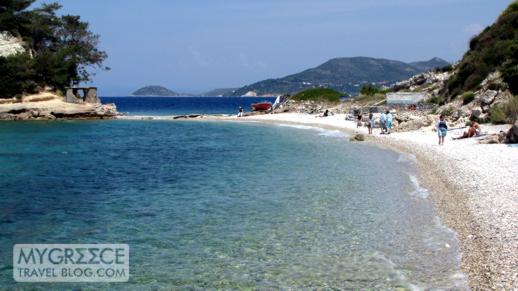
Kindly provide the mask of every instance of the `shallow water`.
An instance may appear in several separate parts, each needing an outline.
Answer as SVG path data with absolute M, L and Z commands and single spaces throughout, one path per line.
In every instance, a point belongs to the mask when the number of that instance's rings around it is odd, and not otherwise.
M 412 288 L 466 288 L 466 278 L 459 270 L 460 258 L 456 235 L 442 225 L 415 176 L 415 166 L 412 158 L 375 147 L 348 143 L 342 132 L 286 126 L 207 122 L 123 121 L 65 121 L 61 122 L 0 123 L 0 165 L 0 288 L 69 289 L 74 288 L 146 289 L 223 288 L 228 289 L 313 288 L 388 289 L 399 287 Z M 37 284 L 15 283 L 12 278 L 12 246 L 17 243 L 128 243 L 131 249 L 130 262 L 131 279 L 128 283 L 100 284 Z

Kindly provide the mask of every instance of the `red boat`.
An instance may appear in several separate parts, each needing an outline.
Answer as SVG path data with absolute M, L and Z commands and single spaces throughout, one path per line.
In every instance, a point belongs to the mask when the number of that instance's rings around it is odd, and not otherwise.
M 266 111 L 271 109 L 272 107 L 272 103 L 270 102 L 260 102 L 251 105 L 253 111 Z

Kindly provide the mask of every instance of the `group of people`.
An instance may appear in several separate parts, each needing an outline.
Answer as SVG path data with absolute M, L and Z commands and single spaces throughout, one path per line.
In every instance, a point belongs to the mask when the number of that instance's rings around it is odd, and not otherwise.
M 469 123 L 469 125 L 468 130 L 464 132 L 461 136 L 451 138 L 454 140 L 479 136 L 482 134 L 480 124 L 474 120 L 472 119 Z M 440 115 L 439 119 L 434 129 L 438 134 L 438 142 L 439 146 L 444 144 L 444 140 L 447 134 L 448 130 L 448 126 L 444 116 Z
M 393 126 L 393 115 L 387 110 L 386 112 L 382 112 L 380 116 L 380 122 L 381 134 L 390 134 L 391 131 Z M 374 118 L 372 113 L 370 113 L 368 119 L 366 123 L 368 130 L 369 134 L 372 134 L 373 132 L 372 130 L 374 126 Z M 361 114 L 358 114 L 357 119 L 357 128 L 361 127 L 362 125 L 362 118 L 363 118 Z
M 393 116 L 391 112 L 387 110 L 386 112 L 382 112 L 380 116 L 380 122 L 381 134 L 390 134 L 393 126 Z M 440 115 L 439 119 L 436 124 L 434 130 L 438 135 L 438 141 L 439 145 L 443 145 L 446 136 L 448 131 L 448 125 L 444 117 L 446 116 Z M 475 120 L 471 120 L 469 124 L 469 129 L 460 136 L 452 138 L 454 140 L 473 137 L 481 135 L 481 128 L 479 124 Z M 374 121 L 373 115 L 371 112 L 366 123 L 369 135 L 373 133 Z M 363 125 L 362 120 L 362 115 L 358 113 L 357 118 L 357 129 Z

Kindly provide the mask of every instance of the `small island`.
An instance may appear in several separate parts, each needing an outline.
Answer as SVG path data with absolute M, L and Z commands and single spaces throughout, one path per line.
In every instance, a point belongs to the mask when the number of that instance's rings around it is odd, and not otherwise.
M 155 97 L 186 97 L 191 96 L 190 94 L 180 93 L 178 93 L 165 87 L 156 85 L 150 85 L 139 89 L 132 93 L 132 96 L 137 96 L 142 97 L 146 96 Z

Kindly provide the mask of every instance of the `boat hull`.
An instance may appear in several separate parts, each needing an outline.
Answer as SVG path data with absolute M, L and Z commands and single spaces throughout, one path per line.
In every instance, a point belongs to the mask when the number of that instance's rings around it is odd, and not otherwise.
M 266 111 L 271 109 L 272 107 L 272 103 L 268 102 L 259 102 L 261 103 L 256 103 L 251 105 L 252 110 L 255 111 Z

